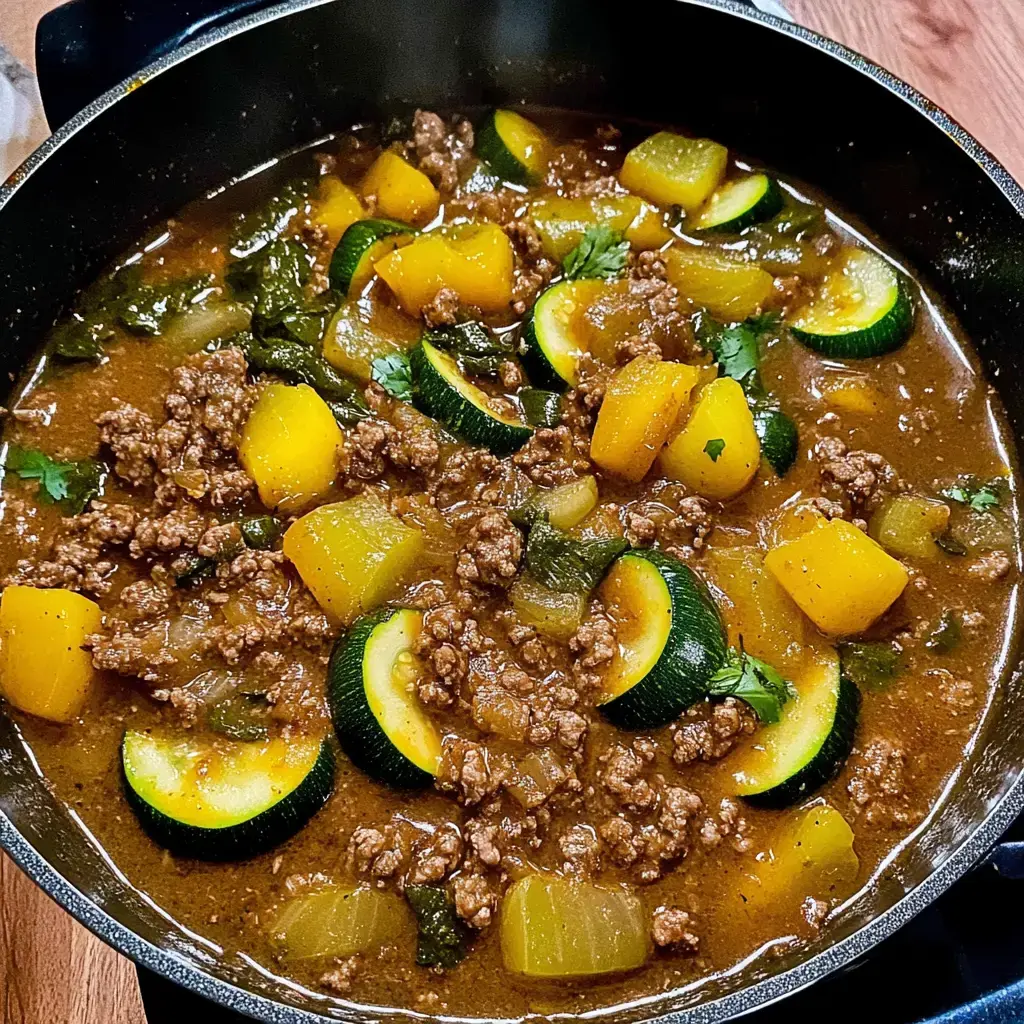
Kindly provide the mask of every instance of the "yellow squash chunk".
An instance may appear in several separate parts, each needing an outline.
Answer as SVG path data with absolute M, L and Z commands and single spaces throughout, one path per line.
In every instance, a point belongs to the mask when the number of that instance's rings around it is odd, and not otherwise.
M 896 496 L 888 499 L 874 512 L 869 522 L 869 535 L 889 551 L 902 556 L 922 558 L 935 558 L 941 553 L 935 538 L 943 533 L 949 524 L 950 509 L 944 502 L 923 497 L 909 496 Z
M 752 414 L 740 383 L 724 376 L 713 381 L 700 392 L 695 408 L 682 430 L 663 450 L 660 457 L 660 466 L 667 476 L 682 482 L 705 497 L 720 500 L 731 498 L 746 488 L 756 473 L 760 463 L 760 449 Z
M 591 459 L 603 468 L 633 482 L 641 480 L 648 471 L 669 433 L 700 374 L 699 368 L 681 363 L 667 362 L 640 356 L 616 372 L 608 386 L 592 437 Z
M 434 233 L 422 236 L 403 248 L 397 249 L 375 264 L 375 270 L 391 289 L 407 312 L 417 316 L 444 286 L 455 291 L 464 305 L 479 307 L 487 313 L 505 310 L 511 301 L 514 258 L 511 242 L 499 226 L 494 224 L 461 225 L 446 236 Z
M 858 376 L 842 376 L 822 381 L 819 386 L 825 401 L 830 408 L 842 413 L 865 417 L 872 417 L 878 414 L 884 403 L 883 395 L 866 378 Z
M 854 833 L 839 811 L 826 804 L 816 806 L 800 813 L 796 819 L 787 819 L 773 840 L 767 857 L 757 862 L 748 884 L 741 886 L 742 894 L 749 904 L 771 906 L 786 904 L 796 909 L 806 897 L 821 899 L 849 896 L 854 890 L 859 871 L 859 860 L 853 848 Z
M 361 185 L 362 197 L 376 197 L 376 214 L 381 217 L 390 218 L 421 227 L 435 216 L 439 208 L 440 196 L 429 178 L 393 151 L 387 150 L 380 154 L 368 171 Z
M 312 221 L 326 228 L 331 245 L 337 245 L 345 231 L 352 223 L 365 217 L 365 213 L 359 197 L 353 189 L 343 183 L 337 176 L 329 175 L 321 179 L 311 216 Z
M 651 951 L 646 915 L 639 898 L 623 889 L 607 889 L 555 876 L 535 874 L 520 879 L 506 893 L 501 906 L 501 948 L 506 969 L 532 977 L 549 978 L 576 977 L 626 971 L 640 967 L 648 958 Z
M 701 206 L 715 190 L 725 174 L 728 158 L 728 149 L 711 140 L 689 138 L 669 132 L 658 132 L 627 153 L 619 177 L 620 182 L 627 189 L 663 206 L 679 205 L 688 214 Z
M 371 380 L 371 364 L 375 358 L 411 348 L 418 341 L 421 331 L 419 325 L 392 307 L 378 302 L 369 296 L 343 302 L 327 326 L 323 340 L 323 355 L 331 364 L 365 382 Z
M 394 590 L 399 581 L 417 559 L 424 546 L 422 534 L 391 515 L 377 496 L 367 493 L 342 502 L 320 506 L 293 523 L 284 536 L 283 549 L 322 608 L 337 621 L 346 624 L 381 604 Z
M 871 538 L 848 522 L 838 519 L 822 523 L 794 539 L 779 545 L 768 552 L 764 561 L 778 581 L 810 619 L 825 633 L 838 636 L 854 634 L 863 631 L 884 613 L 901 594 L 909 579 L 906 569 Z
M 561 262 L 582 239 L 587 228 L 597 224 L 604 224 L 622 233 L 635 249 L 658 248 L 672 238 L 671 232 L 665 227 L 662 213 L 636 196 L 620 195 L 569 198 L 554 196 L 536 200 L 530 206 L 529 215 L 540 236 L 544 253 L 550 259 Z
M 687 298 L 697 306 L 706 308 L 713 316 L 726 321 L 739 321 L 755 315 L 773 293 L 774 281 L 769 273 L 753 263 L 730 258 L 708 247 L 673 247 L 665 253 L 668 280 Z
M 257 484 L 261 500 L 266 506 L 287 511 L 302 508 L 330 490 L 336 476 L 337 453 L 342 444 L 342 433 L 329 408 L 316 391 L 307 385 L 272 384 L 263 389 L 243 430 L 239 453 L 243 465 Z
M 21 710 L 55 722 L 66 723 L 75 718 L 85 702 L 94 673 L 90 654 L 83 649 L 86 635 L 100 631 L 102 613 L 95 603 L 79 594 L 64 589 L 40 589 L 12 584 L 5 588 L 0 599 L 0 693 L 13 705 Z

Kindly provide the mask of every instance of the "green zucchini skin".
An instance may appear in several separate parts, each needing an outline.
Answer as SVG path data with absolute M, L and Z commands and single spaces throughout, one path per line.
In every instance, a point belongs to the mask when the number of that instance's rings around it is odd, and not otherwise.
M 396 221 L 380 218 L 356 221 L 347 228 L 335 249 L 330 262 L 328 274 L 331 287 L 344 295 L 348 295 L 352 281 L 358 270 L 360 262 L 368 249 L 377 242 L 386 237 L 398 234 L 415 234 L 416 230 L 409 225 Z
M 499 110 L 492 110 L 484 118 L 476 130 L 475 141 L 475 149 L 477 154 L 501 180 L 523 185 L 536 184 L 535 176 L 520 161 L 508 147 L 502 138 L 494 120 Z
M 841 334 L 820 334 L 806 331 L 790 325 L 791 334 L 807 347 L 828 358 L 846 359 L 853 358 L 870 358 L 887 354 L 897 350 L 906 342 L 913 330 L 915 319 L 915 306 L 905 279 L 898 273 L 897 299 L 882 318 L 862 330 Z
M 439 421 L 456 435 L 469 444 L 487 448 L 497 455 L 508 455 L 522 447 L 533 434 L 533 428 L 524 424 L 507 423 L 468 399 L 438 370 L 438 350 L 424 339 L 409 355 L 414 385 L 414 403 L 420 411 Z
M 755 431 L 761 444 L 762 454 L 779 477 L 783 477 L 793 465 L 798 453 L 798 433 L 796 425 L 790 417 L 777 408 L 756 405 L 752 408 Z
M 557 373 L 545 354 L 537 333 L 536 314 L 538 304 L 549 293 L 544 293 L 529 311 L 523 325 L 521 358 L 531 383 L 539 388 L 562 393 L 567 388 L 568 382 Z
M 646 676 L 614 700 L 598 706 L 608 721 L 622 728 L 636 730 L 654 728 L 672 722 L 682 711 L 707 697 L 710 679 L 726 661 L 727 637 L 717 608 L 703 580 L 682 562 L 658 550 L 639 548 L 629 550 L 628 556 L 645 559 L 658 570 L 668 589 L 672 606 L 672 622 L 667 641 L 659 659 Z
M 396 789 L 421 789 L 433 783 L 433 776 L 416 765 L 394 746 L 368 704 L 364 688 L 363 667 L 365 647 L 375 629 L 396 614 L 398 608 L 384 608 L 359 619 L 335 643 L 328 666 L 327 695 L 336 735 L 344 752 L 357 767 L 371 777 Z
M 328 739 L 323 741 L 317 759 L 300 784 L 275 804 L 246 821 L 224 828 L 205 828 L 180 822 L 153 807 L 134 790 L 125 771 L 123 738 L 119 760 L 124 793 L 128 804 L 151 839 L 176 856 L 208 861 L 243 861 L 271 849 L 296 835 L 324 805 L 333 792 L 335 763 L 334 752 Z
M 740 214 L 728 220 L 719 222 L 696 230 L 699 235 L 721 233 L 738 233 L 756 224 L 762 223 L 776 216 L 783 209 L 784 199 L 782 191 L 775 179 L 766 175 L 767 186 L 755 202 Z
M 783 782 L 758 794 L 744 795 L 743 799 L 753 806 L 772 809 L 782 809 L 800 802 L 837 776 L 852 750 L 861 701 L 860 691 L 852 681 L 840 675 L 839 692 L 832 726 L 814 757 L 802 768 Z

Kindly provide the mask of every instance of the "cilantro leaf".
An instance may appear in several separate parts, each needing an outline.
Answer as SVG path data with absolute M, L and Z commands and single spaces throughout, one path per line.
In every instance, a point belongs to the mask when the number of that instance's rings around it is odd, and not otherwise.
M 750 375 L 756 373 L 759 367 L 759 356 L 756 335 L 750 328 L 743 324 L 738 324 L 731 327 L 709 326 L 705 328 L 703 339 L 714 355 L 719 367 L 720 376 L 730 377 L 743 384 Z
M 1000 498 L 991 484 L 986 484 L 976 488 L 972 488 L 963 484 L 958 484 L 945 489 L 941 493 L 946 497 L 958 503 L 968 505 L 974 511 L 980 513 L 988 512 L 1000 505 Z
M 454 967 L 465 957 L 470 939 L 469 929 L 456 914 L 453 902 L 445 889 L 435 885 L 418 884 L 406 886 L 404 894 L 416 916 L 418 925 L 418 937 L 416 963 L 421 966 Z
M 744 701 L 752 708 L 763 723 L 770 724 L 779 721 L 783 704 L 796 694 L 791 684 L 776 669 L 742 650 L 731 648 L 727 656 L 726 664 L 711 677 L 709 692 L 715 696 L 734 696 Z
M 571 280 L 587 278 L 608 278 L 620 276 L 628 260 L 629 244 L 621 234 L 603 223 L 587 227 L 581 242 L 563 259 L 563 269 L 566 280 Z
M 54 460 L 39 450 L 9 445 L 3 467 L 6 471 L 15 472 L 21 480 L 35 480 L 39 482 L 38 497 L 41 503 L 57 505 L 65 516 L 80 515 L 92 498 L 101 494 L 106 471 L 104 466 L 95 460 L 63 461 Z
M 716 462 L 724 450 L 726 446 L 724 439 L 718 438 L 714 438 L 707 441 L 702 451 L 708 455 L 712 462 Z
M 372 361 L 371 370 L 372 379 L 381 385 L 391 396 L 403 401 L 411 401 L 413 396 L 413 387 L 410 364 L 408 357 L 405 352 L 396 352 L 376 358 Z

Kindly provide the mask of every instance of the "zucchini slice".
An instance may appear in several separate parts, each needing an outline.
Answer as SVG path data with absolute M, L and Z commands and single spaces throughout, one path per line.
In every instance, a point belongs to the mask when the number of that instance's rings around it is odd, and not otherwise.
M 502 180 L 525 185 L 539 183 L 544 176 L 549 145 L 547 138 L 539 128 L 525 117 L 513 111 L 498 109 L 488 114 L 477 130 L 476 141 L 476 152 Z
M 860 702 L 860 693 L 855 684 L 841 675 L 838 653 L 831 649 L 816 655 L 796 682 L 797 697 L 785 703 L 780 722 L 759 729 L 751 746 L 734 755 L 736 793 L 755 805 L 773 808 L 785 807 L 801 801 L 837 775 L 852 748 Z
M 783 195 L 776 181 L 764 173 L 759 173 L 726 182 L 715 191 L 703 210 L 690 226 L 697 232 L 710 232 L 737 233 L 755 224 L 771 219 L 783 208 Z
M 664 725 L 707 694 L 710 677 L 723 665 L 726 654 L 726 637 L 719 613 L 702 580 L 680 561 L 658 550 L 634 549 L 615 561 L 598 591 L 616 625 L 619 649 L 605 678 L 605 690 L 600 709 L 609 721 L 623 728 L 646 729 Z
M 532 382 L 538 386 L 563 392 L 567 385 L 575 387 L 578 382 L 576 367 L 578 359 L 587 346 L 575 328 L 575 322 L 580 313 L 589 307 L 605 289 L 605 283 L 599 280 L 586 279 L 573 281 L 562 281 L 543 292 L 529 312 L 523 327 L 523 361 Z
M 867 250 L 847 246 L 838 256 L 836 262 L 823 281 L 815 298 L 796 313 L 789 323 L 792 333 L 808 347 L 830 358 L 864 358 L 877 356 L 894 351 L 908 339 L 914 327 L 915 311 L 907 283 L 901 274 L 882 257 Z
M 792 467 L 797 455 L 799 437 L 796 425 L 788 415 L 777 408 L 755 402 L 752 407 L 755 432 L 760 443 L 762 455 L 780 478 Z
M 205 860 L 244 860 L 273 847 L 296 834 L 325 803 L 333 790 L 334 758 L 330 743 L 318 737 L 274 738 L 260 742 L 240 742 L 198 733 L 174 736 L 127 730 L 121 743 L 121 761 L 127 801 L 147 833 L 156 842 L 176 855 Z
M 487 448 L 499 455 L 508 455 L 523 446 L 533 433 L 533 429 L 516 416 L 510 416 L 496 411 L 489 405 L 489 396 L 462 373 L 453 357 L 424 339 L 409 355 L 415 389 L 414 402 L 421 411 L 439 421 L 460 438 L 470 444 Z
M 351 298 L 358 297 L 372 278 L 374 264 L 394 249 L 410 240 L 417 230 L 398 221 L 377 218 L 360 220 L 349 226 L 345 231 L 332 256 L 329 268 L 329 281 L 333 289 Z
M 421 667 L 413 651 L 422 626 L 422 613 L 412 609 L 385 609 L 359 619 L 336 643 L 328 667 L 328 699 L 335 730 L 344 751 L 358 768 L 377 780 L 395 788 L 417 788 L 431 784 L 441 758 L 441 735 L 431 719 L 425 714 L 414 693 L 413 684 Z

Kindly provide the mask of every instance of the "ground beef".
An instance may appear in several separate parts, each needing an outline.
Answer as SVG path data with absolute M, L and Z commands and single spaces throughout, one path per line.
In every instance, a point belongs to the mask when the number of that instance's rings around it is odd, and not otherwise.
M 642 356 L 658 360 L 662 359 L 663 352 L 661 347 L 654 339 L 640 335 L 631 335 L 617 341 L 615 345 L 615 354 L 617 362 L 622 365 Z
M 569 642 L 569 648 L 575 657 L 573 668 L 574 677 L 580 686 L 589 690 L 595 690 L 601 685 L 602 675 L 596 669 L 608 664 L 618 651 L 618 647 L 615 626 L 605 613 L 603 605 L 595 599 L 591 604 L 588 617 L 580 626 Z
M 509 391 L 514 391 L 526 384 L 526 378 L 518 362 L 512 359 L 507 359 L 502 362 L 499 367 L 499 376 L 502 386 Z
M 720 759 L 730 752 L 741 737 L 753 733 L 757 727 L 757 719 L 747 704 L 728 696 L 723 702 L 712 704 L 707 701 L 690 708 L 682 717 L 672 734 L 673 749 L 672 758 L 674 763 L 681 767 L 697 761 L 711 762 Z
M 908 795 L 907 760 L 905 752 L 888 739 L 876 738 L 855 754 L 851 762 L 852 774 L 847 789 L 851 798 L 853 810 L 869 826 L 882 828 L 903 826 L 915 822 L 921 814 L 913 810 Z
M 559 848 L 564 858 L 564 870 L 578 876 L 585 877 L 597 871 L 599 864 L 599 839 L 591 825 L 578 824 L 571 827 L 558 838 Z
M 436 784 L 441 791 L 454 793 L 461 804 L 471 806 L 496 793 L 509 778 L 510 766 L 506 758 L 494 754 L 482 744 L 454 736 L 445 742 Z
M 901 491 L 902 485 L 899 476 L 889 463 L 879 454 L 865 451 L 850 451 L 842 441 L 834 437 L 823 437 L 816 443 L 814 450 L 815 458 L 819 461 L 821 478 L 824 485 L 842 495 L 854 510 L 871 510 L 887 495 Z
M 338 960 L 336 966 L 321 975 L 319 981 L 320 986 L 339 995 L 345 995 L 350 991 L 361 964 L 361 959 L 359 955 L 355 955 Z
M 435 884 L 445 881 L 460 863 L 464 849 L 462 837 L 456 827 L 449 823 L 438 828 L 395 814 L 383 828 L 358 827 L 351 834 L 347 850 L 348 866 L 360 876 L 377 882 L 392 881 L 400 892 L 409 884 Z
M 155 683 L 164 679 L 164 670 L 171 668 L 177 664 L 177 658 L 174 652 L 165 646 L 166 639 L 164 630 L 156 626 L 137 633 L 128 623 L 118 619 L 108 619 L 106 625 L 108 633 L 87 635 L 85 646 L 92 654 L 92 661 L 95 668 L 102 671 L 110 671 L 123 676 L 136 677 L 146 682 Z
M 652 918 L 651 933 L 655 945 L 662 947 L 673 946 L 678 951 L 696 953 L 699 948 L 699 938 L 691 929 L 691 914 L 677 907 L 662 907 L 655 911 Z
M 618 805 L 630 810 L 647 810 L 656 804 L 658 792 L 644 776 L 647 765 L 646 761 L 635 749 L 619 744 L 615 744 L 598 758 L 604 767 L 599 773 L 600 782 L 605 792 L 609 794 Z
M 513 456 L 513 463 L 524 471 L 534 483 L 547 488 L 573 481 L 578 474 L 587 472 L 590 467 L 589 460 L 579 454 L 574 447 L 572 434 L 568 426 L 560 425 L 555 428 L 538 428 L 527 443 Z
M 707 817 L 700 827 L 699 837 L 704 847 L 713 848 L 719 846 L 724 839 L 731 837 L 733 849 L 740 853 L 747 853 L 751 847 L 751 840 L 746 836 L 747 822 L 742 813 L 742 808 L 738 801 L 730 797 L 726 797 L 721 800 L 718 813 L 715 817 Z
M 471 926 L 478 929 L 486 928 L 491 922 L 501 895 L 499 890 L 483 872 L 471 872 L 456 876 L 453 882 L 453 891 L 456 913 Z
M 123 588 L 118 599 L 124 617 L 130 621 L 140 621 L 146 619 L 153 619 L 168 615 L 173 594 L 170 587 L 164 583 L 148 579 L 141 579 Z
M 465 681 L 468 667 L 468 657 L 462 638 L 466 628 L 465 615 L 452 603 L 445 603 L 426 611 L 416 649 L 418 656 L 426 661 L 430 670 L 417 684 L 419 699 L 429 706 L 446 707 L 451 704 L 460 685 Z
M 348 475 L 358 480 L 371 481 L 380 479 L 383 475 L 387 465 L 385 456 L 388 446 L 397 436 L 397 432 L 392 425 L 382 420 L 371 418 L 359 422 L 346 436 L 346 444 L 343 462 Z
M 498 510 L 490 510 L 481 515 L 471 528 L 468 542 L 459 550 L 456 566 L 456 575 L 462 582 L 488 586 L 507 586 L 516 575 L 523 551 L 522 534 L 505 513 Z
M 428 489 L 436 505 L 443 509 L 461 502 L 476 500 L 500 477 L 504 463 L 491 453 L 483 449 L 458 449 L 445 460 L 440 472 L 428 482 Z
M 461 302 L 458 292 L 448 287 L 441 287 L 431 301 L 422 307 L 421 314 L 427 326 L 433 328 L 457 323 Z
M 455 825 L 451 823 L 445 823 L 434 834 L 430 842 L 414 848 L 411 865 L 407 879 L 407 884 L 435 884 L 442 881 L 457 868 L 463 854 L 463 840 Z
M 966 568 L 968 575 L 983 582 L 992 583 L 1007 576 L 1013 566 L 1013 562 L 1007 553 L 1002 551 L 993 551 L 976 557 L 967 563 Z
M 149 415 L 126 403 L 118 402 L 114 408 L 103 413 L 97 418 L 96 423 L 100 428 L 100 442 L 108 447 L 114 456 L 113 472 L 121 479 L 138 487 L 152 484 L 154 469 L 153 465 L 155 424 Z
M 139 519 L 128 549 L 131 557 L 138 559 L 154 554 L 165 554 L 187 549 L 195 549 L 211 527 L 212 521 L 200 512 L 198 508 L 190 503 L 184 503 L 166 514 Z
M 666 549 L 679 549 L 679 557 L 690 558 L 694 552 L 702 550 L 714 524 L 715 513 L 713 504 L 701 496 L 688 494 L 682 484 L 659 484 L 649 497 L 641 499 L 629 506 L 625 514 L 626 538 L 635 546 L 646 546 L 658 542 Z
M 451 192 L 458 186 L 461 174 L 472 158 L 474 134 L 471 122 L 462 118 L 455 118 L 449 128 L 441 117 L 433 112 L 417 110 L 413 119 L 413 137 L 411 145 L 420 169 L 434 181 L 442 191 Z

